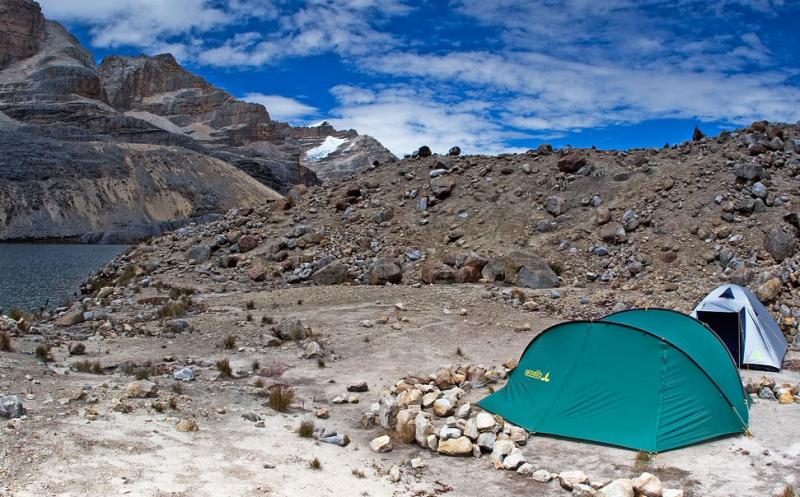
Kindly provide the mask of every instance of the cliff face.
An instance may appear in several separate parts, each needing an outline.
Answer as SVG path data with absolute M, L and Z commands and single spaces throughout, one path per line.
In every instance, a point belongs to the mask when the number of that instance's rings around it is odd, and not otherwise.
M 0 47 L 4 47 L 0 53 L 0 69 L 16 61 L 30 57 L 37 52 L 39 43 L 43 40 L 43 28 L 45 21 L 38 4 L 22 0 L 9 0 L 0 3 Z
M 110 56 L 97 68 L 90 53 L 59 24 L 45 19 L 38 4 L 30 0 L 0 0 L 0 134 L 4 134 L 0 146 L 0 176 L 4 181 L 0 203 L 0 238 L 76 236 L 87 230 L 94 231 L 140 223 L 160 221 L 257 204 L 286 192 L 296 184 L 317 185 L 321 180 L 303 159 L 305 152 L 320 145 L 329 135 L 351 140 L 358 138 L 356 131 L 338 131 L 329 126 L 297 128 L 271 120 L 264 106 L 241 101 L 181 67 L 172 55 L 129 57 Z M 393 158 L 382 146 L 362 153 Z M 366 156 L 357 166 L 374 160 Z

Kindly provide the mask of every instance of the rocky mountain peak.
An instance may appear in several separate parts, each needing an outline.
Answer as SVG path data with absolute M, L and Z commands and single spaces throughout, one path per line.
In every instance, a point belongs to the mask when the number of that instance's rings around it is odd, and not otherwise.
M 45 19 L 38 3 L 27 0 L 0 0 L 0 70 L 16 61 L 30 57 L 36 53 L 45 36 Z
M 207 90 L 212 86 L 202 78 L 187 71 L 179 64 L 172 54 L 161 54 L 154 56 L 108 56 L 102 61 L 100 68 L 105 88 L 113 106 L 121 109 L 130 110 L 149 97 L 162 93 L 174 92 L 187 89 Z

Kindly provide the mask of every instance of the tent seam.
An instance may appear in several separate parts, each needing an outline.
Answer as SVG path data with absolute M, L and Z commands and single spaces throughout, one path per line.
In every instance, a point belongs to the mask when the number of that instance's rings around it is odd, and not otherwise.
M 662 349 L 661 372 L 660 379 L 661 377 L 661 384 L 659 392 L 659 398 L 656 418 L 654 440 L 653 446 L 655 447 L 657 452 L 660 449 L 659 440 L 661 418 L 663 409 L 662 410 L 664 399 L 663 400 L 666 383 L 666 368 L 668 344 L 662 341 L 661 344 Z

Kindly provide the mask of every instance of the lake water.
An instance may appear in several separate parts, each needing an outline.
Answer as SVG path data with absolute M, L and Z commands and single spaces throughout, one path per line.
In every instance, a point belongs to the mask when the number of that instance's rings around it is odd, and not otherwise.
M 81 284 L 95 271 L 102 267 L 125 249 L 124 245 L 39 244 L 0 244 L 0 310 L 8 311 L 12 307 L 33 311 L 41 306 L 55 307 L 75 297 Z

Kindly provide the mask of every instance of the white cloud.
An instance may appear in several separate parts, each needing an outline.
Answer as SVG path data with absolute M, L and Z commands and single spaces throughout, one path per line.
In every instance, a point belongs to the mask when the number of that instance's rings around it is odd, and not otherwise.
M 216 7 L 208 0 L 75 0 L 67 2 L 62 0 L 39 0 L 45 14 L 49 18 L 71 23 L 81 23 L 89 26 L 93 45 L 100 47 L 115 47 L 123 45 L 142 47 L 150 47 L 164 42 L 167 37 L 189 34 L 195 31 L 202 32 L 232 23 L 236 19 L 235 12 Z
M 264 105 L 273 120 L 284 121 L 292 123 L 296 123 L 305 119 L 318 113 L 318 109 L 314 107 L 307 105 L 295 99 L 277 95 L 269 95 L 258 93 L 248 93 L 243 96 L 243 100 Z
M 465 153 L 483 153 L 492 154 L 510 150 L 506 143 L 507 139 L 519 137 L 519 134 L 504 131 L 499 124 L 474 111 L 475 107 L 483 107 L 483 102 L 476 106 L 448 104 L 437 100 L 432 91 L 400 86 L 371 91 L 355 87 L 338 86 L 331 92 L 339 99 L 340 105 L 331 111 L 332 118 L 327 120 L 337 128 L 354 128 L 377 139 L 399 157 L 427 144 L 434 152 L 445 153 L 454 145 L 460 146 Z M 350 95 L 371 94 L 370 99 L 352 99 Z

